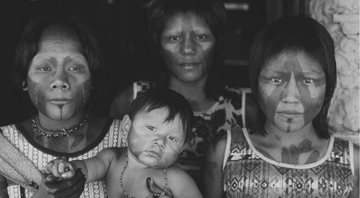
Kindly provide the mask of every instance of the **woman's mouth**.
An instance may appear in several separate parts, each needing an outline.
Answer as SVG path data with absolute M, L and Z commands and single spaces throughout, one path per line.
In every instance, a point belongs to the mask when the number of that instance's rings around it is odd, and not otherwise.
M 180 66 L 185 67 L 194 67 L 200 65 L 200 63 L 191 62 L 188 62 L 184 63 L 179 63 Z

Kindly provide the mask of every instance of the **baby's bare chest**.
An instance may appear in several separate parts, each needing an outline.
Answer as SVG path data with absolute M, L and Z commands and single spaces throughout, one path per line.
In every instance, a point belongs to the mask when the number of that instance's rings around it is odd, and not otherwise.
M 150 194 L 147 187 L 146 178 L 151 177 L 156 184 L 162 188 L 164 188 L 165 184 L 163 173 L 163 169 L 134 169 L 127 167 L 124 170 L 124 164 L 122 163 L 112 164 L 109 170 L 106 177 L 106 186 L 107 196 L 110 198 L 117 198 L 122 197 L 127 198 L 128 196 L 126 194 L 130 195 L 131 197 L 144 198 L 148 197 Z

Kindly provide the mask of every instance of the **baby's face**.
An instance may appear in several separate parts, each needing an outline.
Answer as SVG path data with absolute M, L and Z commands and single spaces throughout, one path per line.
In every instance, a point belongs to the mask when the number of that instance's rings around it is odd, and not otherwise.
M 176 161 L 179 154 L 182 151 L 185 139 L 185 132 L 180 118 L 178 114 L 172 121 L 165 121 L 168 115 L 168 109 L 164 107 L 165 108 L 156 109 L 149 112 L 143 111 L 138 112 L 133 119 L 132 122 L 129 133 L 128 141 L 129 145 L 129 149 L 138 159 L 142 163 L 152 167 L 166 167 L 172 165 Z

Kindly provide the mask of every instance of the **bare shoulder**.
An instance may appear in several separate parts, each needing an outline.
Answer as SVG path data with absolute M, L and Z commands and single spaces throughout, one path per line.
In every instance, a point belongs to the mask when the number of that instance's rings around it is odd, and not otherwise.
M 120 158 L 125 151 L 126 153 L 126 148 L 120 147 L 122 148 L 118 147 L 109 147 L 111 148 L 106 148 L 101 151 L 96 155 L 99 157 L 105 159 L 120 159 Z
M 179 167 L 175 165 L 168 167 L 167 171 L 168 185 L 170 189 L 174 196 L 175 197 L 201 198 L 202 196 L 194 180 L 183 170 Z
M 209 146 L 207 155 L 208 157 L 213 156 L 211 157 L 219 156 L 223 156 L 225 151 L 227 140 L 227 134 L 225 133 L 220 139 L 215 142 L 214 142 Z

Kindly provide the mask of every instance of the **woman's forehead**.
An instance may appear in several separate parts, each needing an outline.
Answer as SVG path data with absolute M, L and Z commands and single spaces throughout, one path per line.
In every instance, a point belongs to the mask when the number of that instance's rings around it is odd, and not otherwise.
M 40 41 L 45 40 L 71 40 L 79 43 L 79 39 L 74 30 L 70 29 L 70 28 L 63 25 L 52 25 L 48 27 L 42 32 L 40 39 Z
M 300 51 L 291 51 L 287 52 L 283 52 L 276 55 L 269 59 L 266 63 L 262 69 L 262 72 L 277 71 L 295 71 L 305 73 L 311 73 L 324 74 L 323 70 L 319 63 L 315 59 L 308 55 L 304 52 Z

